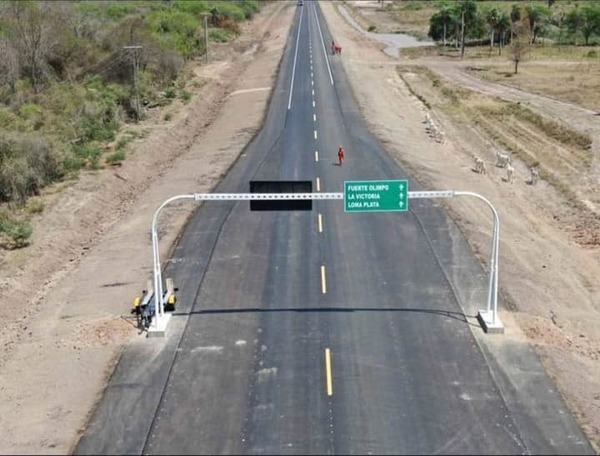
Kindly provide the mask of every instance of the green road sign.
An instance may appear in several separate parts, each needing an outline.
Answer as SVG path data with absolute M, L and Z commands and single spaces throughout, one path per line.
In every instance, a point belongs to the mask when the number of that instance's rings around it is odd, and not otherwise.
M 408 211 L 408 180 L 394 180 L 392 181 L 344 181 L 344 201 L 345 212 L 369 212 Z

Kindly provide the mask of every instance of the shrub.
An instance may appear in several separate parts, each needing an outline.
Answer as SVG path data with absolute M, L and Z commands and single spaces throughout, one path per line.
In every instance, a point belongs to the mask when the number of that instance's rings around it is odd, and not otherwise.
M 4 239 L 2 241 L 2 245 L 6 248 L 12 249 L 26 247 L 29 243 L 29 239 L 33 231 L 31 226 L 27 220 L 19 220 L 11 217 L 5 210 L 0 213 L 0 233 Z
M 185 90 L 182 90 L 180 94 L 180 96 L 182 100 L 184 103 L 188 103 L 191 99 L 191 93 Z
M 168 87 L 165 91 L 165 97 L 169 99 L 174 99 L 176 96 L 177 92 L 175 87 Z
M 26 207 L 27 212 L 31 214 L 38 214 L 42 212 L 43 212 L 45 206 L 43 201 L 40 199 L 36 198 L 32 198 L 27 202 Z
M 118 150 L 113 153 L 106 158 L 106 162 L 110 165 L 120 164 L 125 158 L 125 151 L 121 150 Z
M 82 145 L 75 145 L 71 148 L 75 156 L 79 161 L 81 167 L 88 167 L 94 169 L 98 169 L 99 160 L 102 154 L 101 150 L 96 146 L 92 144 L 86 144 Z
M 211 41 L 224 43 L 229 41 L 233 35 L 230 31 L 223 29 L 211 29 L 209 32 L 209 38 Z
M 168 112 L 169 113 L 165 113 L 164 118 L 165 121 L 170 121 L 172 118 L 172 113 Z
M 38 194 L 43 186 L 64 176 L 54 150 L 47 141 L 41 138 L 17 137 L 6 138 L 0 138 L 0 201 L 13 202 L 24 204 L 29 196 Z

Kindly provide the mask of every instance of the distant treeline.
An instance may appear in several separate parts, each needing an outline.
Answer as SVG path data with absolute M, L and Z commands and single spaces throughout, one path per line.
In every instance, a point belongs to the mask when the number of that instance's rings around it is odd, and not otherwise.
M 498 44 L 499 50 L 514 37 L 527 35 L 528 44 L 535 44 L 537 39 L 545 39 L 560 44 L 589 45 L 600 40 L 600 2 L 596 1 L 585 2 L 557 1 L 553 0 L 532 2 L 512 2 L 460 0 L 458 1 L 441 1 L 436 3 L 438 11 L 432 15 L 430 20 L 429 37 L 444 44 L 463 44 L 468 41 L 480 41 L 487 38 L 492 46 Z M 411 2 L 417 7 L 418 2 Z

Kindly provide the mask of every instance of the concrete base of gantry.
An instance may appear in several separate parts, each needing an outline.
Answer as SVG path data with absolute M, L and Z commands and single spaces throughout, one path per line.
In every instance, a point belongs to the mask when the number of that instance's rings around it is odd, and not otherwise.
M 153 318 L 152 322 L 147 332 L 147 337 L 165 337 L 168 324 L 171 318 L 171 313 L 164 313 L 161 317 L 157 318 Z
M 494 311 L 480 310 L 477 316 L 479 322 L 486 333 L 497 334 L 504 334 L 504 326 L 500 320 L 497 314 L 496 314 L 494 319 Z

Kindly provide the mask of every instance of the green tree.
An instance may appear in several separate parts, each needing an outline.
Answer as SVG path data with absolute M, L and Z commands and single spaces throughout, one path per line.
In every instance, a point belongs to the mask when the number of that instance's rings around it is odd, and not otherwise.
M 439 11 L 433 14 L 430 19 L 430 26 L 428 34 L 429 37 L 436 41 L 442 41 L 444 46 L 446 46 L 448 38 L 453 37 L 455 28 L 456 28 L 458 24 L 456 20 L 455 8 L 444 1 L 438 5 Z
M 504 47 L 507 40 L 507 36 L 511 29 L 511 21 L 510 16 L 507 11 L 502 11 L 499 20 L 498 24 L 499 46 L 499 55 L 501 55 L 503 46 Z
M 568 13 L 565 18 L 565 23 L 570 34 L 574 37 L 575 45 L 578 46 L 578 37 L 583 24 L 585 19 L 584 18 L 583 9 L 579 8 L 578 4 L 575 4 L 575 8 Z
M 581 31 L 584 37 L 585 45 L 588 46 L 590 37 L 594 34 L 600 34 L 600 5 L 596 4 L 592 5 L 588 5 L 584 6 L 581 10 L 583 19 L 581 26 Z
M 458 6 L 458 10 L 460 14 L 461 20 L 461 60 L 464 56 L 465 48 L 465 40 L 468 33 L 468 29 L 476 22 L 477 18 L 477 5 L 474 0 L 463 0 Z
M 525 9 L 529 23 L 529 27 L 531 31 L 530 44 L 535 44 L 535 40 L 538 35 L 543 35 L 546 26 L 549 22 L 551 14 L 550 10 L 546 7 L 542 5 L 528 4 Z
M 493 48 L 495 40 L 495 35 L 498 30 L 498 26 L 500 22 L 501 14 L 500 10 L 496 7 L 492 7 L 492 8 L 484 12 L 485 19 L 489 29 L 490 37 L 490 47 L 489 56 L 493 52 Z

